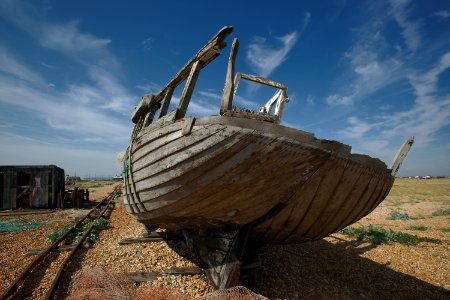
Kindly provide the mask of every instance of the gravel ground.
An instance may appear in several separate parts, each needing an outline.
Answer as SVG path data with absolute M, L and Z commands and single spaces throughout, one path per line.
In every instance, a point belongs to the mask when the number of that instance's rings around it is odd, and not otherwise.
M 415 220 L 397 221 L 385 220 L 387 214 L 399 208 L 383 204 L 371 214 L 353 226 L 365 226 L 369 224 L 379 224 L 386 227 L 411 233 L 441 239 L 443 244 L 422 243 L 416 246 L 407 246 L 399 244 L 375 245 L 364 243 L 340 234 L 336 234 L 319 241 L 299 245 L 269 246 L 251 251 L 248 255 L 253 260 L 257 257 L 262 263 L 262 267 L 242 272 L 241 284 L 260 294 L 272 299 L 320 299 L 328 297 L 338 299 L 450 299 L 450 269 L 448 260 L 450 240 L 448 232 L 441 228 L 449 228 L 449 215 Z M 63 277 L 57 296 L 60 300 L 67 295 L 72 278 L 82 270 L 99 267 L 111 272 L 160 271 L 165 268 L 189 266 L 196 266 L 196 259 L 191 250 L 182 243 L 172 243 L 160 242 L 141 244 L 119 245 L 119 241 L 125 238 L 142 235 L 145 231 L 144 227 L 125 212 L 122 207 L 115 207 L 110 220 L 110 228 L 101 232 L 96 242 L 87 250 L 81 251 L 70 264 Z M 0 292 L 3 292 L 12 281 L 34 257 L 25 256 L 26 251 L 32 248 L 48 246 L 45 236 L 53 229 L 69 222 L 73 218 L 75 211 L 68 210 L 44 215 L 31 215 L 29 221 L 53 220 L 51 224 L 19 232 L 0 234 L 0 241 L 2 245 L 0 251 Z M 169 287 L 188 295 L 196 296 L 205 295 L 213 290 L 205 276 L 166 276 L 139 286 L 162 286 Z M 39 286 L 37 291 L 31 292 L 27 289 L 21 289 L 14 299 L 42 299 L 45 294 L 45 284 L 49 284 L 51 276 L 38 273 L 26 286 Z M 427 232 L 406 231 L 407 226 L 421 224 L 429 228 Z M 436 209 L 434 201 L 430 206 L 428 212 L 421 206 L 420 210 L 423 214 L 427 214 Z M 66 254 L 54 254 L 60 261 Z M 46 263 L 52 265 L 51 257 Z M 412 213 L 416 207 L 410 205 Z M 113 186 L 105 187 L 112 190 Z M 1 221 L 7 217 L 0 217 Z

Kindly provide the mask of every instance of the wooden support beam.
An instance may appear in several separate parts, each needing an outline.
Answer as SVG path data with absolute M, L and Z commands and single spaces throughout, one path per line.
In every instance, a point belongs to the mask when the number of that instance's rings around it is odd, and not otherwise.
M 187 78 L 192 67 L 195 62 L 201 61 L 202 63 L 201 67 L 203 68 L 207 65 L 219 55 L 218 51 L 222 49 L 226 46 L 225 39 L 228 35 L 232 33 L 234 29 L 232 26 L 225 26 L 214 36 L 200 50 L 170 81 L 166 84 L 156 96 L 156 101 L 160 102 L 166 94 L 168 87 L 175 89 L 182 82 Z
M 233 80 L 235 72 L 235 62 L 239 47 L 239 43 L 237 38 L 235 38 L 231 48 L 226 77 L 222 100 L 220 111 L 221 115 L 227 110 L 231 110 L 232 106 L 232 102 L 234 94 L 234 82 Z
M 247 247 L 247 243 L 249 239 L 253 226 L 249 224 L 234 232 L 225 233 L 220 236 L 214 236 L 207 233 L 198 236 L 194 236 L 193 241 L 193 245 L 200 265 L 204 268 L 209 279 L 216 289 L 226 289 L 238 285 L 243 255 Z
M 192 66 L 192 68 L 188 78 L 181 97 L 177 107 L 177 114 L 176 119 L 179 119 L 184 117 L 186 113 L 191 97 L 193 93 L 198 76 L 201 69 L 201 63 L 200 61 L 196 61 Z
M 180 237 L 172 233 L 160 232 L 153 232 L 150 234 L 146 234 L 142 236 L 138 237 L 126 238 L 120 241 L 118 245 L 124 245 L 136 243 L 147 243 L 163 241 L 168 240 L 177 240 L 181 239 Z
M 165 94 L 161 108 L 158 117 L 158 119 L 166 115 L 168 110 L 173 93 L 174 89 L 173 88 L 169 86 L 166 91 Z
M 236 76 L 234 84 L 235 86 L 235 90 L 237 89 L 238 83 L 241 78 L 261 84 L 274 87 L 280 89 L 287 91 L 287 87 L 284 85 L 268 79 L 261 77 L 253 75 L 241 73 L 237 73 Z
M 411 147 L 414 142 L 415 137 L 411 136 L 405 141 L 398 151 L 395 157 L 394 157 L 392 165 L 390 169 L 391 169 L 391 175 L 395 177 L 395 176 L 399 169 L 402 163 L 409 151 Z

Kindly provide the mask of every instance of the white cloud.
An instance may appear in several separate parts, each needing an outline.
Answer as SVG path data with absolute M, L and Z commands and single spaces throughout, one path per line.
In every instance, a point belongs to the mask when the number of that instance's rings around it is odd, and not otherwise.
M 450 12 L 447 10 L 442 10 L 437 12 L 436 12 L 432 15 L 439 17 L 443 19 L 449 18 L 450 16 Z
M 326 97 L 326 101 L 330 106 L 347 105 L 351 105 L 382 89 L 395 83 L 400 80 L 405 78 L 405 60 L 410 54 L 409 52 L 405 53 L 400 46 L 389 42 L 384 35 L 385 23 L 391 18 L 400 19 L 406 22 L 407 10 L 404 4 L 396 4 L 393 15 L 383 16 L 382 12 L 376 14 L 364 24 L 360 27 L 354 30 L 356 34 L 356 41 L 344 54 L 343 58 L 347 65 L 343 73 L 337 81 L 336 86 L 338 86 L 335 92 Z M 402 36 L 406 35 L 402 26 Z M 409 20 L 407 24 L 415 24 Z
M 362 137 L 368 133 L 374 126 L 373 124 L 369 124 L 365 122 L 354 116 L 347 118 L 347 122 L 351 125 L 338 133 L 340 134 L 340 135 L 347 138 L 354 139 L 358 139 Z
M 9 53 L 6 49 L 0 47 L 0 72 L 2 72 L 30 83 L 37 84 L 42 84 L 46 81 L 42 77 L 21 63 L 17 61 L 15 57 Z
M 437 131 L 450 124 L 450 95 L 438 96 L 437 85 L 439 80 L 439 76 L 444 72 L 450 68 L 450 52 L 446 52 L 439 60 L 435 66 L 426 72 L 416 72 L 409 77 L 409 81 L 415 91 L 416 99 L 413 107 L 409 110 L 397 113 L 392 116 L 384 118 L 390 129 L 384 131 L 384 136 L 389 137 L 397 136 L 403 132 L 408 131 L 417 136 L 417 146 L 426 146 L 435 140 Z
M 66 24 L 54 24 L 42 23 L 39 29 L 38 38 L 41 44 L 46 47 L 52 49 L 59 51 L 71 52 L 88 51 L 93 51 L 102 49 L 109 44 L 112 40 L 97 38 L 87 33 L 81 33 L 78 28 L 79 21 L 72 21 Z M 37 28 L 31 30 L 36 34 Z
M 89 174 L 98 174 L 111 175 L 120 172 L 120 167 L 116 167 L 114 151 L 101 151 L 81 149 L 76 149 L 60 143 L 43 143 L 42 140 L 32 139 L 28 137 L 0 132 L 0 143 L 3 147 L 0 147 L 0 165 L 9 164 L 30 164 L 43 165 L 54 164 L 64 169 L 67 175 L 76 173 L 83 176 Z M 82 169 L 84 174 L 79 174 Z
M 0 77 L 0 102 L 12 106 L 19 107 L 36 117 L 46 122 L 52 128 L 71 133 L 82 140 L 86 136 L 97 142 L 127 141 L 129 133 L 129 126 L 125 125 L 121 119 L 116 118 L 116 112 L 127 116 L 132 112 L 133 105 L 136 100 L 119 81 L 118 75 L 122 73 L 116 59 L 107 48 L 111 40 L 100 38 L 80 30 L 78 21 L 72 21 L 64 23 L 51 23 L 45 20 L 45 13 L 40 6 L 20 1 L 6 1 L 0 2 L 0 15 L 26 32 L 43 47 L 59 53 L 84 69 L 89 80 L 82 83 L 70 82 L 65 86 L 59 86 L 57 91 L 53 82 L 46 83 L 42 76 L 20 62 L 6 51 L 0 48 L 0 68 L 5 74 Z M 18 77 L 29 82 L 45 83 L 40 85 L 30 85 L 13 79 Z M 43 67 L 54 69 L 53 65 L 47 63 L 39 62 Z M 99 138 L 108 136 L 106 141 Z
M 260 37 L 255 37 L 250 45 L 249 45 L 247 53 L 247 61 L 257 74 L 263 77 L 267 77 L 280 65 L 286 60 L 288 54 L 295 44 L 298 38 L 298 32 L 292 32 L 280 37 L 275 37 L 276 40 L 281 43 L 281 47 L 275 47 L 269 44 L 268 43 L 266 38 Z
M 390 0 L 392 11 L 393 16 L 398 25 L 402 28 L 402 34 L 409 49 L 414 52 L 421 46 L 422 42 L 422 38 L 420 32 L 420 23 L 409 20 L 410 0 Z
M 154 42 L 155 42 L 154 38 L 150 37 L 148 38 L 146 38 L 142 43 L 143 46 L 145 50 L 151 50 L 153 47 Z
M 155 94 L 159 93 L 162 88 L 163 87 L 159 84 L 152 82 L 149 83 L 144 85 L 136 85 L 136 88 L 140 90 L 145 93 L 150 93 Z
M 310 105 L 314 105 L 315 103 L 315 97 L 311 95 L 308 95 L 306 99 L 307 104 Z
M 0 103 L 21 108 L 27 111 L 34 116 L 46 121 L 50 127 L 81 136 L 86 135 L 100 137 L 110 137 L 110 140 L 119 140 L 126 141 L 130 131 L 129 127 L 123 124 L 122 121 L 106 114 L 90 102 L 96 97 L 86 97 L 80 100 L 80 96 L 87 95 L 96 95 L 97 91 L 81 87 L 74 87 L 70 92 L 61 94 L 45 92 L 27 85 L 14 82 L 7 78 L 0 76 Z M 65 99 L 64 103 L 60 99 Z
M 342 137 L 357 140 L 359 148 L 364 152 L 379 156 L 391 158 L 403 140 L 412 135 L 416 135 L 416 141 L 413 148 L 424 149 L 437 140 L 437 132 L 450 125 L 450 95 L 439 95 L 438 84 L 441 74 L 450 69 L 450 52 L 445 53 L 447 54 L 442 55 L 435 65 L 425 72 L 414 71 L 413 75 L 409 76 L 409 82 L 413 88 L 416 96 L 414 104 L 408 109 L 387 115 L 373 116 L 372 121 L 366 120 L 353 116 L 347 119 L 349 126 L 337 133 Z M 393 145 L 390 149 L 389 145 Z
M 332 106 L 341 105 L 348 105 L 353 104 L 354 100 L 354 96 L 353 95 L 349 96 L 342 96 L 339 94 L 335 94 L 327 97 L 326 100 L 327 104 Z

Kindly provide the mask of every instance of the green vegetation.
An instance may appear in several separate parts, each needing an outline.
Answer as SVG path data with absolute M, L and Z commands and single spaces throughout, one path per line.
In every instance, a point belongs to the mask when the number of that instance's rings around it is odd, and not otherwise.
M 93 224 L 93 229 L 89 235 L 88 239 L 94 242 L 98 236 L 98 232 L 107 228 L 108 228 L 108 220 L 102 217 L 94 221 L 90 220 L 87 220 L 84 222 L 71 233 L 68 239 L 68 243 L 79 240 L 84 234 L 90 225 Z M 73 227 L 74 227 L 79 220 L 75 219 L 67 225 L 63 227 L 58 228 L 53 231 L 47 236 L 47 240 L 53 243 L 57 240 Z
M 441 231 L 446 232 L 450 232 L 450 227 L 444 227 L 446 228 L 441 228 Z
M 428 230 L 428 227 L 424 226 L 409 226 L 408 228 L 409 230 L 424 231 Z
M 436 243 L 440 244 L 441 240 L 413 235 L 401 232 L 390 230 L 389 231 L 381 227 L 373 226 L 371 225 L 367 228 L 345 228 L 338 232 L 345 235 L 356 237 L 359 240 L 369 242 L 375 244 L 385 244 L 393 242 L 409 245 L 416 245 L 421 242 L 425 242 Z
M 398 211 L 394 211 L 396 212 L 391 212 L 386 219 L 387 220 L 409 220 L 412 218 L 406 213 L 402 213 Z
M 438 210 L 433 212 L 432 215 L 433 216 L 441 216 L 450 215 L 450 208 L 442 208 Z

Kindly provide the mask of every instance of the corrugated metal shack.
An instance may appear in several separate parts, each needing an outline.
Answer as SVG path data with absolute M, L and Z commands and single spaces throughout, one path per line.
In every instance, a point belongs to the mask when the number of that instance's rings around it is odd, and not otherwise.
M 36 166 L 0 166 L 0 209 L 52 208 L 56 208 L 58 203 L 61 203 L 65 188 L 65 181 L 64 170 L 54 165 L 38 165 Z

